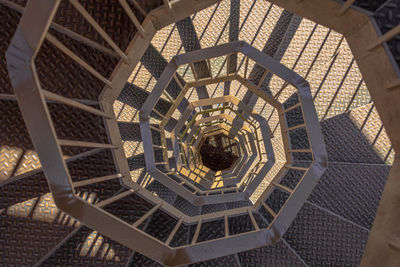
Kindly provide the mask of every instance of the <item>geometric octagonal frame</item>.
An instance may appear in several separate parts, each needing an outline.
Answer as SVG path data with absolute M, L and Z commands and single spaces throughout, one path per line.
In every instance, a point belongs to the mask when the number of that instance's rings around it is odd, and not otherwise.
M 189 139 L 196 147 L 201 139 L 203 131 L 200 131 L 201 127 L 197 126 L 203 121 L 208 121 L 222 118 L 230 123 L 231 127 L 219 124 L 210 126 L 205 129 L 220 131 L 232 134 L 238 138 L 239 144 L 245 156 L 243 157 L 230 168 L 221 172 L 217 182 L 206 184 L 202 184 L 203 187 L 207 188 L 211 185 L 218 185 L 222 182 L 224 186 L 237 184 L 242 179 L 236 178 L 245 176 L 246 168 L 242 169 L 242 165 L 249 159 L 244 142 L 245 134 L 250 135 L 249 140 L 250 148 L 256 149 L 255 141 L 256 141 L 259 155 L 261 158 L 261 153 L 259 144 L 260 140 L 257 134 L 254 122 L 257 122 L 266 130 L 261 132 L 262 138 L 268 161 L 269 162 L 263 162 L 271 167 L 274 163 L 274 155 L 269 133 L 270 133 L 269 127 L 265 118 L 251 111 L 250 108 L 236 97 L 231 95 L 224 95 L 226 96 L 199 100 L 189 103 L 180 119 L 179 119 L 171 133 L 171 138 L 174 152 L 177 164 L 182 165 L 179 155 L 181 152 L 177 141 L 182 139 L 183 133 L 180 138 L 175 138 L 178 134 L 183 126 L 184 121 L 188 119 L 190 114 L 193 114 L 196 108 L 206 105 L 226 105 L 223 109 L 228 109 L 236 113 L 254 129 L 256 136 L 252 136 L 251 128 L 241 126 L 241 124 L 233 121 L 232 117 L 225 114 L 218 115 L 201 119 L 195 122 L 192 131 L 187 136 L 185 142 Z M 252 118 L 253 123 L 240 114 L 233 110 L 231 106 L 236 106 L 241 109 L 247 118 Z M 192 118 L 188 126 L 193 123 L 198 113 L 195 113 Z M 199 133 L 197 137 L 193 137 L 193 133 L 198 129 Z M 256 154 L 252 153 L 253 161 Z M 193 138 L 198 138 L 195 143 Z M 212 189 L 214 194 L 216 189 Z M 231 172 L 235 169 L 234 174 Z M 235 188 L 231 187 L 230 191 Z M 168 120 L 167 116 L 164 120 Z M 189 142 L 189 147 L 192 145 Z M 238 135 L 240 131 L 242 134 Z M 211 188 L 216 188 L 215 186 Z
M 300 76 L 264 54 L 243 41 L 238 41 L 199 50 L 176 56 L 171 60 L 162 73 L 155 86 L 139 112 L 140 127 L 143 144 L 147 173 L 171 190 L 177 192 L 188 201 L 196 205 L 220 203 L 226 201 L 240 200 L 249 196 L 240 192 L 227 194 L 195 196 L 197 192 L 191 192 L 182 187 L 178 182 L 171 181 L 168 176 L 157 168 L 153 151 L 153 145 L 151 137 L 150 116 L 161 96 L 170 83 L 173 79 L 177 80 L 175 73 L 180 65 L 190 64 L 225 55 L 229 55 L 240 52 L 267 70 L 277 75 L 288 83 L 291 84 L 299 90 L 299 99 L 300 103 L 297 105 L 302 107 L 302 112 L 304 119 L 304 124 L 307 131 L 314 162 L 326 162 L 326 152 L 314 106 L 311 98 L 308 99 L 301 94 L 307 92 L 311 95 L 308 82 Z M 281 104 L 276 99 L 260 90 L 255 89 L 253 85 L 247 81 L 237 73 L 229 74 L 228 72 L 226 77 L 205 79 L 200 80 L 196 83 L 188 83 L 183 86 L 181 92 L 167 114 L 166 117 L 177 108 L 189 88 L 221 81 L 232 80 L 237 80 L 265 101 L 278 110 L 280 125 L 286 125 L 284 114 L 295 107 L 284 110 Z M 286 130 L 283 140 L 286 154 L 287 163 L 292 163 L 292 157 L 290 152 L 296 152 L 289 148 L 289 142 L 287 132 L 287 127 L 281 127 L 282 131 Z M 199 101 L 207 102 L 207 98 Z M 286 164 L 286 169 L 291 164 Z M 297 150 L 299 153 L 303 150 Z
M 265 153 L 268 161 L 263 163 L 269 166 L 269 169 L 274 164 L 275 158 L 272 146 L 269 126 L 265 118 L 255 113 L 245 104 L 236 97 L 231 95 L 224 95 L 226 96 L 207 99 L 202 99 L 188 104 L 184 113 L 177 123 L 174 129 L 171 133 L 171 138 L 174 149 L 175 159 L 179 156 L 179 149 L 177 140 L 182 138 L 176 138 L 183 123 L 196 108 L 206 105 L 206 103 L 210 105 L 226 105 L 222 108 L 233 111 L 243 122 L 247 122 L 254 129 L 255 135 L 253 138 L 251 130 L 249 127 L 243 127 L 240 122 L 234 122 L 230 115 L 222 114 L 201 119 L 193 124 L 199 131 L 200 127 L 198 126 L 199 122 L 222 118 L 230 123 L 231 127 L 223 127 L 220 125 L 212 125 L 209 129 L 218 130 L 232 134 L 233 133 L 239 139 L 239 143 L 245 156 L 239 161 L 235 163 L 233 167 L 223 171 L 219 180 L 213 184 L 217 185 L 223 181 L 224 186 L 233 185 L 241 181 L 240 177 L 245 177 L 246 168 L 242 169 L 242 164 L 248 160 L 250 160 L 250 165 L 257 153 L 252 152 L 251 161 L 247 156 L 246 148 L 244 142 L 245 134 L 250 135 L 249 140 L 250 148 L 256 150 L 261 158 L 262 156 L 260 149 L 260 141 L 264 144 Z M 265 130 L 261 132 L 262 137 L 258 136 L 256 127 L 253 123 L 258 122 L 260 126 Z M 233 110 L 231 106 L 235 106 L 243 112 L 247 116 L 245 117 L 236 111 Z M 194 130 L 185 139 L 192 139 Z M 200 141 L 202 134 L 200 133 L 197 137 L 198 141 Z M 191 121 L 193 122 L 197 113 L 195 113 Z M 231 173 L 235 168 L 235 174 Z M 242 135 L 237 134 L 242 131 Z M 252 122 L 248 121 L 251 117 Z M 250 191 L 248 195 L 252 195 Z M 196 145 L 197 141 L 193 143 Z M 256 142 L 257 146 L 253 143 Z
M 132 249 L 167 265 L 179 265 L 206 260 L 267 245 L 277 241 L 287 229 L 315 185 L 327 167 L 327 155 L 320 127 L 314 107 L 308 83 L 300 76 L 265 54 L 258 51 L 244 42 L 237 42 L 178 56 L 173 59 L 164 72 L 154 90 L 160 94 L 176 70 L 177 66 L 186 62 L 197 61 L 210 57 L 214 57 L 228 52 L 240 52 L 244 54 L 297 88 L 300 104 L 303 110 L 305 126 L 309 137 L 310 147 L 313 153 L 313 162 L 305 171 L 304 175 L 268 228 L 262 229 L 255 223 L 255 230 L 237 235 L 227 236 L 207 242 L 199 242 L 193 241 L 189 245 L 173 248 L 167 243 L 159 240 L 140 230 L 136 224 L 131 225 L 102 209 L 101 205 L 90 203 L 77 196 L 61 150 L 61 145 L 72 145 L 68 141 L 58 139 L 49 112 L 46 102 L 46 97 L 72 104 L 65 99 L 51 95 L 42 89 L 36 72 L 34 59 L 42 44 L 45 37 L 57 44 L 56 40 L 47 33 L 51 21 L 54 16 L 60 1 L 40 1 L 29 1 L 24 12 L 6 55 L 7 63 L 11 81 L 22 113 L 36 150 L 39 156 L 57 207 L 95 230 Z M 91 109 L 82 105 L 72 103 L 75 107 L 84 109 L 103 117 L 107 120 L 112 120 L 114 115 L 98 110 Z M 153 105 L 146 105 L 139 116 L 145 121 L 148 117 Z M 114 142 L 103 147 L 116 149 L 122 146 Z M 283 106 L 275 104 L 279 113 L 284 114 Z M 268 97 L 260 91 L 253 91 L 262 98 Z M 198 235 L 201 221 L 197 225 L 195 236 Z M 152 149 L 147 142 L 144 149 Z M 256 203 L 252 208 L 256 208 L 262 204 Z M 162 205 L 157 205 L 151 210 L 155 210 Z M 234 247 L 229 246 L 234 243 Z
M 171 138 L 174 149 L 175 158 L 179 157 L 179 148 L 177 135 L 182 126 L 182 122 L 191 114 L 195 107 L 201 106 L 205 103 L 222 105 L 229 103 L 240 108 L 247 117 L 252 118 L 253 122 L 258 122 L 265 130 L 261 132 L 261 138 L 257 135 L 254 137 L 250 136 L 249 141 L 251 149 L 256 150 L 261 158 L 261 154 L 259 142 L 263 142 L 267 157 L 267 161 L 262 163 L 266 166 L 263 171 L 264 175 L 260 173 L 259 177 L 252 182 L 253 186 L 247 189 L 245 194 L 236 192 L 239 200 L 243 199 L 241 195 L 248 196 L 254 191 L 258 184 L 256 181 L 258 181 L 264 177 L 266 172 L 274 165 L 275 161 L 274 153 L 270 139 L 270 134 L 269 127 L 265 118 L 255 113 L 245 104 L 236 97 L 231 95 L 226 95 L 226 96 L 207 99 L 201 99 L 201 100 L 189 103 L 181 119 L 179 119 L 174 129 L 171 133 Z M 244 177 L 247 169 L 249 168 L 257 154 L 254 151 L 249 159 L 248 157 L 244 143 L 244 136 L 238 134 L 239 143 L 246 156 L 239 162 L 235 166 L 235 174 L 228 174 L 230 169 L 222 172 L 222 176 L 229 177 L 228 180 L 223 179 L 224 183 L 227 181 L 229 185 L 233 185 L 241 181 L 240 177 Z M 212 190 L 214 197 L 212 198 L 218 198 L 223 202 L 227 201 L 224 198 L 215 196 L 224 192 L 224 194 L 231 191 L 229 198 L 232 200 L 236 189 L 231 187 L 224 189 L 214 189 Z M 208 193 L 200 190 L 195 194 L 200 195 L 205 195 Z M 244 130 L 247 134 L 251 134 L 250 128 Z M 250 122 L 251 127 L 254 128 L 256 127 Z M 246 167 L 240 166 L 246 162 Z M 236 135 L 237 130 L 242 131 L 238 129 L 233 131 Z M 213 118 L 207 116 L 206 120 Z M 248 124 L 249 122 L 247 119 L 243 118 Z M 223 131 L 228 131 L 225 126 Z M 196 138 L 200 139 L 201 134 Z M 198 113 L 192 116 L 194 118 Z M 213 125 L 214 128 L 219 125 Z M 229 132 L 234 129 L 230 128 Z M 231 109 L 228 105 L 227 109 Z M 253 143 L 256 142 L 257 146 Z M 263 139 L 260 141 L 259 138 Z

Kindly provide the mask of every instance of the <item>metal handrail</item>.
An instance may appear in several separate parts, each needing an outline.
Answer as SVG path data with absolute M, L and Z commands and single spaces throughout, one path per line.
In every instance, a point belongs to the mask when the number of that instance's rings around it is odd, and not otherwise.
M 301 107 L 304 114 L 305 127 L 308 131 L 310 139 L 311 147 L 315 152 L 313 155 L 314 162 L 305 172 L 301 180 L 304 184 L 304 180 L 308 180 L 308 184 L 312 184 L 316 181 L 312 181 L 311 177 L 317 174 L 317 178 L 327 166 L 320 163 L 326 162 L 326 151 L 325 151 L 322 139 L 321 134 L 318 135 L 319 128 L 311 129 L 314 132 L 310 133 L 309 122 L 313 123 L 318 122 L 315 111 L 310 110 L 305 104 L 306 100 L 311 99 L 311 95 L 308 88 L 308 84 L 300 76 L 293 75 L 295 79 L 289 81 L 299 89 L 299 99 L 300 103 L 297 107 Z M 269 194 L 271 193 L 271 189 L 280 188 L 290 191 L 290 196 L 296 199 L 300 197 L 298 191 L 290 189 L 290 190 L 278 183 L 283 178 L 283 173 L 281 173 L 275 177 L 273 181 L 264 193 L 264 199 L 268 198 Z M 279 105 L 274 102 L 273 103 L 280 111 L 280 120 L 285 123 L 282 129 L 283 134 L 287 141 L 286 142 L 287 151 L 290 151 L 287 130 L 287 126 L 285 122 L 284 113 L 291 110 L 285 110 Z M 141 119 L 145 122 L 146 113 L 152 110 L 151 106 L 157 102 L 155 95 L 148 97 L 149 102 L 145 103 L 141 112 Z M 257 95 L 268 101 L 273 99 L 255 90 L 253 85 L 248 81 L 239 76 L 237 76 L 238 80 L 247 86 L 253 89 Z M 162 76 L 151 93 L 157 94 L 157 90 L 163 90 L 168 84 L 167 78 Z M 279 220 L 279 216 L 285 208 L 287 204 L 285 205 L 277 215 L 276 213 L 275 221 Z M 303 187 L 297 186 L 301 192 L 307 191 L 307 187 L 301 186 Z M 198 80 L 197 82 L 206 83 L 212 83 L 213 81 Z M 166 73 L 173 75 L 174 71 L 166 69 Z M 252 54 L 256 54 L 255 51 L 248 47 L 246 47 Z M 265 206 L 265 203 L 262 199 L 258 204 Z M 306 120 L 307 115 L 312 117 L 312 119 Z M 175 65 L 179 56 L 175 58 Z M 310 104 L 313 109 L 312 102 L 306 104 Z M 315 160 L 317 157 L 320 161 L 319 162 Z M 282 77 L 287 75 L 281 73 Z M 212 48 L 208 50 L 209 53 Z M 181 56 L 183 56 L 190 54 L 190 53 Z M 311 173 L 310 170 L 314 170 Z
M 132 189 L 98 204 L 92 204 L 75 195 L 74 188 L 60 148 L 61 144 L 72 144 L 68 142 L 59 142 L 53 126 L 45 100 L 44 94 L 37 78 L 34 59 L 45 37 L 53 17 L 60 1 L 37 0 L 28 2 L 14 37 L 6 54 L 8 68 L 13 86 L 23 115 L 47 177 L 57 207 L 94 229 L 128 247 L 167 265 L 177 265 L 200 261 L 269 244 L 277 240 L 287 228 L 318 179 L 326 168 L 326 152 L 307 82 L 297 75 L 258 51 L 242 42 L 233 43 L 233 48 L 244 53 L 253 59 L 263 59 L 262 64 L 267 68 L 290 81 L 299 89 L 299 96 L 305 118 L 306 127 L 309 132 L 310 144 L 313 151 L 314 160 L 298 185 L 275 218 L 274 222 L 266 229 L 260 229 L 250 212 L 257 210 L 258 205 L 242 210 L 251 218 L 255 231 L 230 236 L 227 230 L 229 223 L 228 219 L 230 215 L 237 215 L 237 211 L 225 211 L 222 217 L 226 228 L 224 237 L 208 242 L 197 242 L 204 218 L 219 218 L 218 215 L 203 216 L 199 219 L 194 237 L 190 245 L 175 248 L 171 248 L 168 243 L 159 240 L 145 233 L 138 228 L 139 224 L 159 209 L 169 209 L 162 203 L 158 203 L 134 224 L 130 225 L 102 209 L 105 205 L 134 193 L 146 195 L 146 199 L 150 199 L 146 190 L 130 181 Z M 199 59 L 204 51 L 197 51 L 174 58 L 173 64 L 186 62 L 188 56 Z M 115 129 L 110 129 L 109 136 L 117 151 L 123 148 L 112 134 Z M 227 247 L 233 240 L 237 245 L 227 252 L 216 248 Z M 107 114 L 111 114 L 109 105 L 101 103 L 101 111 Z M 207 50 L 212 55 L 221 51 L 221 46 Z M 142 119 L 149 115 L 145 107 L 141 114 Z M 115 119 L 107 119 L 107 127 L 115 123 Z M 149 175 L 157 175 L 156 169 L 150 168 Z M 119 53 L 123 61 L 127 59 L 124 55 Z M 111 88 L 116 87 L 111 80 L 112 85 L 105 84 Z M 268 96 L 260 94 L 261 97 L 271 100 Z M 102 179 L 113 179 L 109 177 L 101 177 L 98 181 Z M 164 72 L 159 82 L 163 82 Z M 126 177 L 124 172 L 120 172 L 122 177 Z M 170 71 L 169 64 L 165 72 Z M 180 217 L 181 223 L 186 221 Z M 156 84 L 155 92 L 159 91 Z M 114 47 L 117 53 L 121 51 Z M 167 241 L 173 240 L 171 236 Z M 128 52 L 126 56 L 130 60 Z
M 269 164 L 273 164 L 274 159 L 273 152 L 272 147 L 271 149 L 271 144 L 267 145 L 265 143 L 265 147 L 266 151 L 269 151 L 269 155 L 268 157 L 270 161 Z M 245 107 L 245 105 L 236 98 L 233 97 L 234 101 L 237 102 L 236 104 L 242 107 Z M 195 189 L 198 189 L 197 193 L 198 195 L 202 194 L 206 194 L 209 192 L 201 190 L 197 188 Z M 216 189 L 211 190 L 215 193 L 217 192 L 221 192 L 221 195 L 223 191 L 219 191 Z M 267 140 L 271 139 L 269 137 L 269 136 L 264 138 Z M 267 135 L 270 132 L 266 132 L 263 133 Z M 195 201 L 192 199 L 193 200 L 188 199 L 186 200 L 191 201 Z M 180 129 L 173 131 L 174 132 L 180 131 L 178 130 Z M 259 155 L 261 158 L 263 160 L 262 155 Z M 168 187 L 169 184 L 166 184 L 164 185 Z M 201 100 L 204 102 L 205 100 L 206 99 Z M 247 192 L 247 194 L 250 194 L 250 192 Z M 244 175 L 243 173 L 241 176 Z M 191 187 L 195 188 L 194 186 Z M 230 97 L 232 97 L 231 95 Z M 221 199 L 220 201 L 222 201 Z
M 189 143 L 189 147 L 191 146 L 192 142 L 196 136 L 198 139 L 199 141 L 200 137 L 197 137 L 197 135 L 194 136 L 190 139 L 192 140 L 185 140 L 186 143 Z M 250 123 L 251 127 L 253 127 L 255 130 L 255 125 L 250 122 L 246 119 L 244 120 L 249 123 Z M 226 120 L 223 122 L 232 127 L 235 127 L 231 124 L 233 123 L 227 122 Z M 262 160 L 263 157 L 260 152 L 260 148 L 259 148 L 258 152 L 259 152 L 258 154 L 261 160 Z M 259 141 L 258 136 L 256 136 L 256 143 L 258 144 L 260 143 L 260 139 Z M 242 131 L 238 129 L 237 128 L 235 132 L 240 131 Z M 227 107 L 227 109 L 232 109 L 231 107 Z M 195 115 L 194 118 L 193 117 L 192 121 L 195 119 Z M 179 138 L 182 139 L 182 136 Z M 206 109 L 205 113 L 207 111 Z M 268 149 L 268 147 L 265 148 Z M 257 146 L 260 147 L 259 145 Z

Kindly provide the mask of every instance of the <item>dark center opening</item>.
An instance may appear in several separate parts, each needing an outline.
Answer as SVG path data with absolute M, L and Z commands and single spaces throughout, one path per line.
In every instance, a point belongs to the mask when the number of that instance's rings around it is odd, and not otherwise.
M 223 134 L 219 134 L 212 136 L 205 139 L 200 148 L 201 159 L 204 165 L 214 171 L 219 171 L 227 169 L 231 167 L 238 158 L 239 154 L 238 151 L 237 142 L 233 139 Z

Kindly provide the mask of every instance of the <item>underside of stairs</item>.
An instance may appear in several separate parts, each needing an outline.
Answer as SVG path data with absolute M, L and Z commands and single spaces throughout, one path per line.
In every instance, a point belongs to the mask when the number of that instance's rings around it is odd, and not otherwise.
M 110 136 L 109 121 L 88 111 L 104 109 L 105 85 L 99 76 L 111 81 L 118 75 L 117 69 L 128 66 L 112 43 L 124 53 L 133 47 L 141 34 L 141 30 L 120 3 L 126 3 L 140 24 L 146 25 L 151 19 L 157 30 L 142 54 L 136 61 L 126 79 L 115 84 L 122 84 L 120 92 L 109 105 L 122 143 L 121 150 L 126 162 L 127 173 L 121 171 L 114 148 L 105 146 L 99 148 L 70 145 L 60 147 L 76 195 L 88 203 L 100 208 L 159 242 L 168 243 L 171 248 L 188 247 L 197 243 L 211 244 L 220 238 L 250 233 L 256 226 L 262 229 L 270 227 L 289 195 L 286 191 L 275 189 L 260 208 L 252 211 L 252 207 L 268 187 L 270 180 L 265 179 L 247 199 L 200 205 L 150 175 L 146 163 L 146 148 L 141 130 L 141 112 L 175 56 L 219 45 L 242 40 L 298 74 L 309 82 L 313 102 L 326 148 L 328 166 L 283 236 L 272 244 L 204 261 L 193 262 L 182 266 L 356 266 L 361 263 L 390 171 L 396 159 L 392 137 L 372 94 L 347 40 L 344 35 L 275 4 L 283 1 L 243 0 L 208 1 L 178 10 L 181 1 L 63 1 L 59 4 L 48 32 L 90 67 L 85 67 L 46 37 L 34 61 L 42 89 L 85 105 L 87 111 L 48 98 L 46 104 L 57 137 L 62 140 L 108 144 L 114 142 Z M 59 209 L 53 197 L 49 174 L 40 162 L 37 144 L 31 140 L 32 132 L 11 81 L 5 56 L 19 23 L 27 1 L 0 1 L 0 266 L 166 266 L 103 234 Z M 184 96 L 165 128 L 166 141 L 159 132 L 161 121 L 179 98 L 183 86 L 191 81 L 211 77 L 213 66 L 205 60 L 177 70 L 176 78 L 165 90 L 149 116 L 152 143 L 161 149 L 154 149 L 155 162 L 163 162 L 165 148 L 169 167 L 177 170 L 180 163 L 174 155 L 174 129 L 192 102 L 233 95 L 267 121 L 273 147 L 278 148 L 280 127 L 276 112 L 259 97 L 236 80 L 226 81 L 194 87 Z M 281 79 L 271 73 L 266 74 L 260 66 L 249 62 L 248 80 L 259 85 L 259 90 L 283 103 L 283 108 L 292 110 L 284 116 L 289 128 L 304 123 L 301 111 L 293 108 L 298 102 L 298 94 Z M 399 0 L 364 1 L 356 0 L 349 9 L 373 19 L 378 33 L 382 35 L 399 27 Z M 383 44 L 397 74 L 400 66 L 400 33 Z M 207 192 L 205 185 L 192 180 L 184 182 L 161 164 L 156 169 L 168 174 L 171 184 L 183 184 L 187 190 Z M 308 134 L 300 129 L 290 132 L 292 149 L 310 150 Z M 241 208 L 248 209 L 250 214 L 220 217 L 188 223 L 185 219 L 217 214 L 226 214 Z M 227 56 L 227 76 L 246 64 L 236 54 Z M 280 184 L 293 190 L 301 177 L 296 171 L 288 171 Z M 302 167 L 311 166 L 313 159 L 306 153 L 293 153 L 294 162 Z M 81 5 L 110 38 L 111 42 L 78 11 L 75 2 Z M 286 152 L 275 148 L 276 169 L 284 165 Z M 124 179 L 127 174 L 141 189 L 130 188 Z M 232 123 L 245 124 L 238 115 Z M 158 15 L 165 9 L 171 17 Z M 202 119 L 212 116 L 206 113 L 197 118 Z M 203 105 L 203 111 L 214 107 Z

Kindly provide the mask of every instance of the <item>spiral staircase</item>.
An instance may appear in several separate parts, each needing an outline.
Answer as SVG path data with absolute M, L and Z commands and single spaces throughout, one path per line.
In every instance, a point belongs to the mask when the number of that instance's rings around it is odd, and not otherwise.
M 189 0 L 49 1 L 0 0 L 0 108 L 1 112 L 0 135 L 0 266 L 324 266 L 398 266 L 400 262 L 400 242 L 398 236 L 399 172 L 395 150 L 399 149 L 400 107 L 396 101 L 400 96 L 400 1 L 269 0 Z M 237 157 L 227 168 L 212 171 L 202 158 L 201 149 L 205 144 L 217 146 Z

